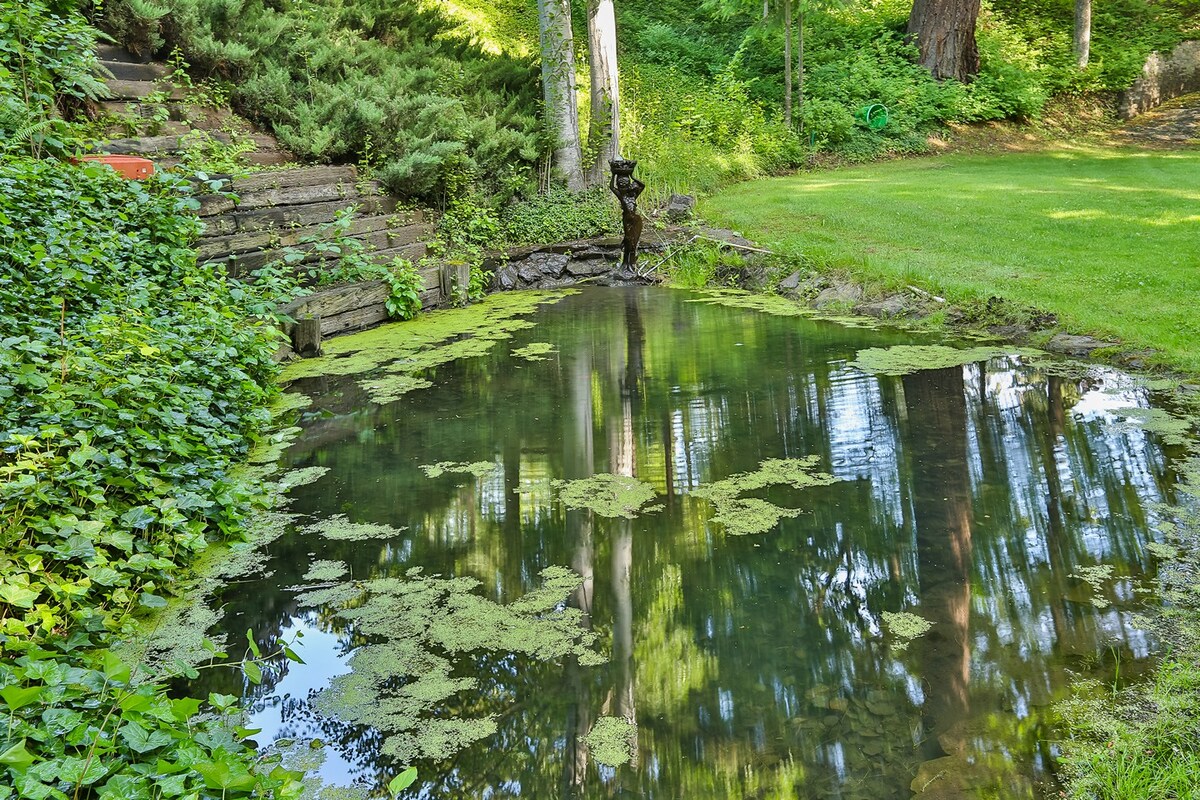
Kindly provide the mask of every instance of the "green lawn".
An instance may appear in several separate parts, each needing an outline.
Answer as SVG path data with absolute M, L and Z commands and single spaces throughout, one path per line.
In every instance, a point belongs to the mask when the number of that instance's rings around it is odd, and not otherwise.
M 860 279 L 891 284 L 912 283 L 959 301 L 998 295 L 1012 302 L 1056 313 L 1063 327 L 1073 332 L 1119 337 L 1130 347 L 1150 347 L 1162 352 L 1162 363 L 1200 374 L 1200 150 L 1154 152 L 1093 148 L 1061 148 L 1050 152 L 918 158 L 735 185 L 700 204 L 705 217 L 783 251 L 804 253 L 824 265 L 848 269 Z

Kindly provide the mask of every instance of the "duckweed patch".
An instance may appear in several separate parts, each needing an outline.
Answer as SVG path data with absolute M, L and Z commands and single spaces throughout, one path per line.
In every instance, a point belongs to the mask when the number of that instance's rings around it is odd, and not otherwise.
M 552 567 L 541 572 L 542 586 L 505 606 L 478 595 L 478 580 L 423 575 L 420 569 L 409 570 L 403 578 L 383 578 L 361 583 L 361 591 L 335 612 L 370 643 L 358 648 L 349 661 L 353 672 L 335 677 L 331 685 L 316 696 L 314 706 L 320 713 L 351 724 L 371 726 L 384 736 L 380 752 L 403 763 L 420 758 L 446 759 L 465 746 L 493 733 L 497 729 L 493 716 L 462 717 L 446 716 L 447 702 L 458 694 L 478 688 L 478 679 L 455 676 L 457 655 L 486 653 L 518 654 L 546 662 L 574 655 L 582 664 L 597 665 L 605 660 L 592 649 L 597 634 L 582 628 L 582 611 L 564 606 L 566 598 L 583 580 L 568 568 Z
M 313 562 L 303 577 L 303 580 L 316 583 L 322 583 L 336 581 L 349 573 L 348 567 L 344 562 L 335 560 L 318 560 Z
M 524 347 L 518 348 L 511 351 L 511 356 L 533 362 L 548 360 L 547 356 L 557 351 L 553 344 L 542 342 L 534 342 Z
M 500 465 L 491 461 L 465 462 L 442 461 L 431 465 L 421 465 L 420 467 L 429 478 L 437 478 L 446 473 L 455 473 L 470 474 L 477 478 L 484 478 L 495 474 L 500 470 Z
M 632 477 L 602 473 L 587 478 L 567 481 L 563 480 L 552 481 L 552 486 L 559 494 L 559 499 L 568 509 L 588 509 L 600 516 L 612 518 L 618 517 L 633 519 L 640 513 L 658 510 L 656 506 L 645 506 L 657 496 L 652 486 Z
M 892 646 L 897 650 L 905 650 L 913 640 L 922 636 L 932 628 L 933 623 L 919 615 L 909 612 L 895 612 L 883 611 L 881 615 L 885 627 L 896 640 Z
M 419 378 L 415 373 L 461 358 L 483 354 L 492 348 L 495 342 L 510 338 L 513 331 L 529 327 L 533 324 L 519 318 L 534 312 L 541 305 L 555 302 L 575 292 L 569 290 L 496 293 L 477 304 L 463 308 L 434 311 L 407 322 L 389 324 L 361 333 L 332 339 L 327 345 L 323 357 L 292 362 L 284 371 L 281 379 L 287 381 L 331 375 L 360 375 L 382 369 L 387 373 Z M 365 385 L 371 383 L 381 397 L 395 397 L 398 389 L 409 391 L 419 386 L 402 382 L 379 383 L 383 379 L 377 376 L 363 384 L 369 394 L 372 390 Z
M 411 391 L 428 388 L 433 385 L 431 381 L 405 374 L 388 374 L 373 379 L 360 382 L 360 386 L 367 392 L 372 402 L 381 405 L 396 401 Z
M 1075 568 L 1075 572 L 1071 573 L 1071 577 L 1077 578 L 1090 586 L 1093 592 L 1091 601 L 1097 608 L 1104 608 L 1110 605 L 1110 601 L 1101 594 L 1103 584 L 1112 578 L 1114 570 L 1113 565 L 1100 564 Z
M 712 289 L 699 292 L 703 296 L 686 302 L 753 310 L 778 316 L 813 317 L 816 313 L 794 301 L 777 295 L 757 294 L 731 289 Z
M 622 717 L 603 716 L 598 718 L 585 739 L 591 757 L 598 763 L 615 768 L 623 765 L 631 761 L 636 747 L 636 725 Z
M 1131 425 L 1154 435 L 1163 443 L 1169 445 L 1186 446 L 1193 443 L 1192 432 L 1195 420 L 1178 417 L 1161 408 L 1125 408 L 1114 413 L 1124 420 L 1124 425 Z
M 1175 546 L 1163 543 L 1153 542 L 1147 544 L 1147 551 L 1152 555 L 1159 559 L 1168 561 L 1176 559 L 1179 554 L 1179 550 Z
M 314 533 L 330 540 L 347 541 L 356 541 L 391 538 L 399 535 L 408 528 L 403 527 L 399 528 L 381 524 L 352 522 L 344 515 L 337 515 L 304 527 L 305 532 Z
M 324 467 L 315 466 L 291 470 L 281 476 L 277 483 L 279 492 L 286 493 L 295 488 L 313 483 L 329 472 L 329 467 Z
M 831 475 L 815 471 L 820 456 L 809 456 L 802 459 L 769 459 L 761 462 L 758 470 L 734 475 L 694 490 L 692 495 L 710 501 L 716 509 L 711 521 L 723 524 L 730 535 L 747 535 L 764 533 L 775 527 L 781 519 L 799 516 L 801 509 L 783 508 L 760 498 L 742 497 L 745 493 L 770 487 L 783 485 L 798 489 L 832 484 L 838 480 Z
M 900 376 L 926 370 L 945 369 L 1012 355 L 1031 354 L 1035 351 L 989 346 L 979 346 L 967 348 L 957 348 L 941 345 L 898 345 L 885 348 L 866 348 L 858 352 L 855 360 L 849 365 L 869 374 L 879 375 Z

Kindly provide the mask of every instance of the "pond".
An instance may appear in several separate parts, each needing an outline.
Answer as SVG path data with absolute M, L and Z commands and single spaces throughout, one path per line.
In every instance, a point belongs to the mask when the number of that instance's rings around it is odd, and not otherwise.
M 1138 614 L 1155 600 L 1155 518 L 1175 481 L 1165 415 L 1149 406 L 1150 391 L 1128 375 L 974 342 L 956 354 L 926 336 L 810 318 L 785 303 L 720 292 L 596 288 L 563 295 L 501 296 L 488 305 L 333 341 L 334 355 L 293 368 L 293 390 L 312 396 L 282 463 L 306 481 L 292 489 L 287 532 L 267 546 L 261 563 L 219 595 L 227 639 L 291 640 L 305 664 L 274 660 L 258 686 L 212 671 L 199 689 L 243 696 L 258 743 L 287 749 L 290 763 L 314 767 L 314 796 L 345 797 L 339 786 L 377 793 L 405 765 L 419 768 L 411 796 L 435 798 L 770 798 L 1049 797 L 1055 791 L 1050 707 L 1086 679 L 1110 689 L 1150 667 L 1156 646 Z M 470 317 L 475 336 L 451 335 Z

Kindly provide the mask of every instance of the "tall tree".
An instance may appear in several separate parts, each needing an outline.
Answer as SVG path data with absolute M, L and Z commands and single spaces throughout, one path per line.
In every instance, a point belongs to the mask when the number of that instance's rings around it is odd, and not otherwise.
M 1076 58 L 1077 67 L 1081 70 L 1087 67 L 1090 55 L 1091 21 L 1092 10 L 1091 5 L 1091 0 L 1075 0 L 1074 7 L 1074 28 L 1073 47 Z
M 617 61 L 616 23 L 613 0 L 588 0 L 588 39 L 590 82 L 590 122 L 587 142 L 589 151 L 596 158 L 589 172 L 589 184 L 598 185 L 607 182 L 607 162 L 620 156 L 620 102 Z
M 968 82 L 979 71 L 979 54 L 975 36 L 976 23 L 980 8 L 980 0 L 914 0 L 907 27 L 908 35 L 914 39 L 920 54 L 920 61 L 938 80 L 952 78 Z
M 576 93 L 575 64 L 569 0 L 538 0 L 541 65 L 544 104 L 549 130 L 556 140 L 552 163 L 564 176 L 568 189 L 575 192 L 582 191 L 584 186 Z
M 793 83 L 792 62 L 791 58 L 793 34 L 792 13 L 792 6 L 793 0 L 783 0 L 784 54 L 784 106 L 783 110 L 785 125 L 791 128 L 793 119 L 792 111 L 793 105 Z

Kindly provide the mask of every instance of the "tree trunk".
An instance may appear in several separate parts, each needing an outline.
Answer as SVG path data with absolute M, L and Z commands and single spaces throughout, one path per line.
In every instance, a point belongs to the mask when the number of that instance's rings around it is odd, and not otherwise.
M 596 157 L 590 171 L 589 180 L 590 185 L 606 184 L 608 177 L 608 162 L 620 156 L 620 107 L 615 13 L 613 0 L 588 0 L 588 30 L 591 114 L 588 137 L 588 150 Z
M 784 47 L 784 94 L 783 109 L 785 126 L 792 127 L 792 112 L 792 40 L 793 36 L 792 21 L 792 0 L 784 0 L 783 7 Z
M 1074 11 L 1074 34 L 1073 43 L 1077 66 L 1081 70 L 1085 69 L 1088 65 L 1090 53 L 1091 23 L 1091 0 L 1075 0 Z
M 803 119 L 804 89 L 804 13 L 803 0 L 797 6 L 798 29 L 797 44 L 796 75 L 797 81 L 796 104 L 796 115 Z
M 907 28 L 908 35 L 914 39 L 920 54 L 920 62 L 939 80 L 951 78 L 968 82 L 979 71 L 979 55 L 975 35 L 976 22 L 980 8 L 980 0 L 914 0 Z
M 575 69 L 569 0 L 538 0 L 543 96 L 549 129 L 556 138 L 553 163 L 562 174 L 570 191 L 582 191 L 584 187 L 576 94 Z

